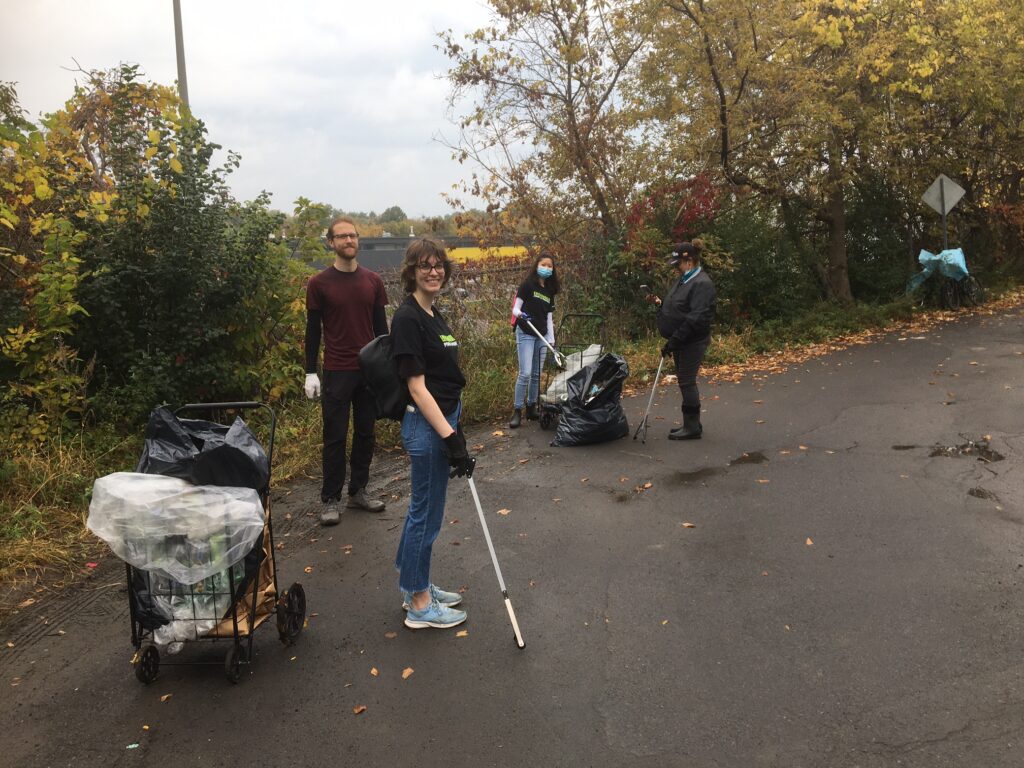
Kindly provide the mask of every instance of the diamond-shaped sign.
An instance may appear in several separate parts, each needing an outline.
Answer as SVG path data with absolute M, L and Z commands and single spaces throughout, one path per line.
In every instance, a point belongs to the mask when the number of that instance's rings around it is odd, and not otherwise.
M 964 189 L 944 174 L 940 174 L 922 196 L 922 200 L 931 207 L 941 214 L 946 214 L 958 203 L 965 193 Z

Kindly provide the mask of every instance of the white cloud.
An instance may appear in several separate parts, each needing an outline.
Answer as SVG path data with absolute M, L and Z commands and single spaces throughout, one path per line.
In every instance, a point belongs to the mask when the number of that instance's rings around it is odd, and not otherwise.
M 435 47 L 439 30 L 469 31 L 487 22 L 487 7 L 479 0 L 446 0 L 439 4 L 410 0 L 381 0 L 371 3 L 300 0 L 296 2 L 208 2 L 181 0 L 190 102 L 194 112 L 206 122 L 212 140 L 242 154 L 242 166 L 231 181 L 237 197 L 249 199 L 263 189 L 273 192 L 275 206 L 287 211 L 300 195 L 350 210 L 380 210 L 396 203 L 412 215 L 447 212 L 440 196 L 465 172 L 433 138 L 446 128 L 447 84 L 440 78 L 448 62 Z M 63 67 L 110 68 L 121 62 L 139 63 L 149 79 L 169 84 L 177 78 L 171 0 L 98 0 L 86 6 L 69 0 L 0 1 L 4 22 L 0 31 L 0 78 L 17 81 L 20 100 L 32 117 L 58 109 L 73 91 L 75 75 Z

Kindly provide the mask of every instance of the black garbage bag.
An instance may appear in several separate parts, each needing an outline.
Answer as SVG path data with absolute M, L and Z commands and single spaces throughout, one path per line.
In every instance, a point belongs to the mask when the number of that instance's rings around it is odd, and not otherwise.
M 241 418 L 237 416 L 230 427 L 208 421 L 178 418 L 168 408 L 161 406 L 152 412 L 146 429 L 144 450 L 135 471 L 144 473 L 165 475 L 183 479 L 195 485 L 246 487 L 262 492 L 268 488 L 270 473 L 269 459 L 253 433 Z
M 598 443 L 621 438 L 630 433 L 627 419 L 620 402 L 623 383 L 629 374 L 628 364 L 622 357 L 609 353 L 574 374 L 567 382 L 568 395 L 563 407 L 552 446 L 574 446 Z

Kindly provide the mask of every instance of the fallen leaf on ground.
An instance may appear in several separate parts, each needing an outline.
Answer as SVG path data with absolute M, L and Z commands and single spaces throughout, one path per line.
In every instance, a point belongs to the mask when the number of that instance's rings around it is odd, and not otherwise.
M 491 434 L 494 436 L 503 436 L 506 434 L 501 430 L 496 430 Z
M 766 578 L 769 574 L 769 572 L 767 571 L 762 571 L 761 575 Z
M 770 480 L 768 479 L 762 478 L 758 478 L 757 481 L 760 484 L 766 484 L 770 482 Z
M 652 483 L 651 482 L 647 482 L 643 484 L 643 488 L 646 489 L 648 489 L 652 487 Z
M 582 483 L 584 483 L 588 482 L 589 478 L 585 477 L 584 477 L 580 479 L 581 484 Z
M 379 676 L 379 672 L 376 667 L 372 667 L 370 671 L 370 674 L 375 677 Z
M 661 625 L 664 626 L 668 624 L 669 622 L 669 620 L 665 619 L 667 620 L 662 620 Z
M 457 632 L 455 636 L 458 638 L 467 637 L 468 635 L 468 630 L 462 630 Z
M 484 445 L 482 444 L 476 444 L 472 446 L 474 451 L 480 451 L 484 449 Z
M 975 366 L 979 365 L 979 363 L 974 361 L 971 361 L 968 365 Z
M 457 518 L 453 518 L 453 519 L 449 521 L 449 525 L 451 525 L 459 523 L 459 519 Z
M 353 714 L 358 715 L 364 713 L 368 708 L 364 705 L 359 705 L 353 708 Z
M 763 404 L 763 400 L 758 399 L 753 401 L 754 404 L 759 404 L 757 405 Z
M 531 460 L 528 458 L 524 458 L 526 459 L 521 459 L 517 462 L 520 464 L 524 464 L 529 462 Z
M 791 631 L 791 627 L 788 625 L 784 625 L 785 630 L 787 631 Z
M 754 421 L 756 422 L 754 423 L 761 424 L 766 423 L 766 420 L 762 419 L 758 419 Z
M 94 562 L 87 562 L 86 565 L 87 568 L 94 569 L 94 568 L 98 567 L 98 563 Z
M 629 478 L 626 476 L 622 476 L 619 478 L 619 482 L 621 483 L 625 483 Z
M 504 508 L 506 509 L 499 509 L 496 513 L 503 516 L 507 516 L 510 513 L 510 509 Z
M 169 700 L 173 695 L 172 693 L 168 693 L 161 696 L 160 697 L 160 702 L 165 702 Z
M 835 452 L 836 451 L 827 449 L 826 448 L 825 453 L 831 455 L 835 453 Z
M 779 454 L 783 455 L 787 455 L 791 454 L 791 451 L 786 449 L 781 449 L 780 451 L 779 449 Z
M 313 572 L 313 568 L 312 566 L 308 566 L 304 568 L 304 572 L 307 574 L 311 574 Z
M 805 542 L 807 546 L 811 546 L 813 545 L 813 541 L 812 539 L 808 537 Z
M 798 445 L 799 450 L 805 451 L 808 450 L 808 447 L 803 445 L 799 445 L 799 447 Z
M 551 499 L 554 502 L 560 502 L 562 499 L 559 497 L 555 497 Z
M 33 598 L 27 598 L 27 599 L 18 604 L 16 608 L 22 609 L 30 606 L 37 601 Z
M 695 528 L 696 526 L 694 523 L 690 522 L 684 522 L 680 525 L 685 528 Z
M 408 667 L 403 670 L 402 675 L 402 680 L 408 679 L 414 672 L 414 668 Z
M 397 636 L 397 632 L 391 631 L 384 633 L 384 637 L 387 639 L 395 639 Z

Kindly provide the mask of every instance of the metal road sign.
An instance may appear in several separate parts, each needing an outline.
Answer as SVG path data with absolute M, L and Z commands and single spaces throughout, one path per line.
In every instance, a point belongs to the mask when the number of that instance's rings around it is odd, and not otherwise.
M 948 213 L 959 201 L 965 195 L 965 190 L 952 180 L 943 174 L 939 175 L 922 196 L 923 201 L 942 215 Z

